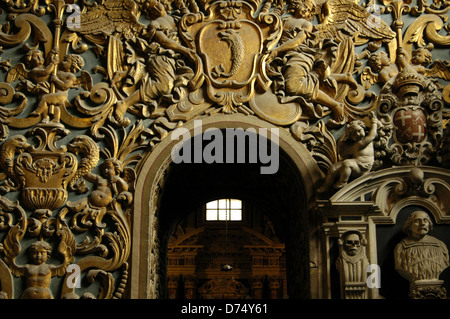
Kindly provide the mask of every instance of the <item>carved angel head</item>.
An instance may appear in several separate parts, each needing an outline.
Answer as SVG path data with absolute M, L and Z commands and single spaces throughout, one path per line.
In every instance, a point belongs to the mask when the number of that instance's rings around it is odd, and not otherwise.
M 50 258 L 51 251 L 52 249 L 49 243 L 48 243 L 44 241 L 36 241 L 30 246 L 29 250 L 30 256 L 34 264 L 38 265 L 43 264 Z
M 365 137 L 366 135 L 366 126 L 363 120 L 355 120 L 353 121 L 347 125 L 345 134 L 344 141 L 351 141 L 355 142 L 359 141 Z
M 292 0 L 289 5 L 288 12 L 292 14 L 295 18 L 299 19 L 302 18 L 308 20 L 312 20 L 314 14 L 316 10 L 316 6 L 314 1 L 312 0 Z
M 412 51 L 411 59 L 411 63 L 415 65 L 416 65 L 428 66 L 432 61 L 432 54 L 428 46 L 426 47 L 421 47 L 417 49 Z
M 101 168 L 102 175 L 105 177 L 108 177 L 121 174 L 123 170 L 123 166 L 120 160 L 119 160 L 115 158 L 108 158 L 102 163 Z
M 40 67 L 44 66 L 45 62 L 44 56 L 43 52 L 37 49 L 33 49 L 29 51 L 28 51 L 25 57 L 25 61 L 28 67 L 33 68 Z
M 368 64 L 374 72 L 379 72 L 385 67 L 390 65 L 390 60 L 386 52 L 382 51 L 380 51 L 374 53 L 370 55 L 368 62 Z
M 76 73 L 82 69 L 84 67 L 85 63 L 84 59 L 79 55 L 73 54 L 69 54 L 64 57 L 64 59 L 61 63 L 61 68 L 67 72 Z
M 165 6 L 157 0 L 149 0 L 144 2 L 142 9 L 145 13 L 148 18 L 152 20 L 165 16 L 167 13 Z

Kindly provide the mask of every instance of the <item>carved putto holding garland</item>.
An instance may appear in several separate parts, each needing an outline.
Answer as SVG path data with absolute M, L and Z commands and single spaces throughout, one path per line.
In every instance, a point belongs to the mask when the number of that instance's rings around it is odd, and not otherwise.
M 120 0 L 72 1 L 65 0 L 27 1 L 1 0 L 0 53 L 0 141 L 1 172 L 0 179 L 0 289 L 6 298 L 121 298 L 127 285 L 136 166 L 174 129 L 195 118 L 237 113 L 258 118 L 285 129 L 308 149 L 325 176 L 343 163 L 343 155 L 339 153 L 338 141 L 345 138 L 345 127 L 370 127 L 367 152 L 363 169 L 359 165 L 356 174 L 333 173 L 332 180 L 339 178 L 342 185 L 363 174 L 392 164 L 449 165 L 449 158 L 438 152 L 449 136 L 450 62 L 434 58 L 434 54 L 449 48 L 448 1 L 420 1 L 288 0 Z M 98 294 L 83 291 L 89 284 L 84 281 L 81 287 L 68 284 L 72 278 L 68 265 L 74 265 L 90 283 L 98 279 L 103 287 Z M 18 265 L 16 259 L 22 260 L 23 248 L 45 251 L 48 258 Z M 15 291 L 13 281 L 22 276 L 27 284 L 23 291 Z M 35 272 L 45 276 L 41 286 L 31 278 Z M 49 291 L 50 284 L 58 286 L 59 296 Z M 416 19 L 405 28 L 406 17 Z M 57 265 L 56 252 L 63 257 Z

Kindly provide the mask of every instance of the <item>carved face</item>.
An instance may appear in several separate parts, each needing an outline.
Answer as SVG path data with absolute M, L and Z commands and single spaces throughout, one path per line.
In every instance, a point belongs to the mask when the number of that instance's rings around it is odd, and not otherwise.
M 353 141 L 359 141 L 365 137 L 365 131 L 363 127 L 359 125 L 355 125 L 351 127 L 350 132 L 350 136 Z
M 379 72 L 384 68 L 382 67 L 388 66 L 390 65 L 390 61 L 388 56 L 385 52 L 381 51 L 376 53 L 372 54 L 368 62 L 369 62 L 370 67 L 372 68 L 374 72 Z
M 420 49 L 414 50 L 412 53 L 411 60 L 412 64 L 425 66 L 429 64 L 431 60 L 430 54 L 428 50 L 421 48 Z
M 157 1 L 150 1 L 149 4 L 148 12 L 153 19 L 155 19 L 159 17 L 163 17 L 167 15 L 164 5 Z
M 353 256 L 357 254 L 360 248 L 361 242 L 358 234 L 350 234 L 345 237 L 343 247 L 345 251 L 346 251 L 348 255 Z
M 30 59 L 30 64 L 32 68 L 39 67 L 43 66 L 45 62 L 42 51 L 34 50 L 35 51 L 31 52 Z
M 105 161 L 102 165 L 102 175 L 106 177 L 118 175 L 116 173 L 116 168 L 113 162 L 111 161 Z
M 410 233 L 412 237 L 418 239 L 422 238 L 429 232 L 431 224 L 430 223 L 429 216 L 424 212 L 415 212 L 414 215 L 412 222 L 409 227 Z
M 297 19 L 301 18 L 309 20 L 311 18 L 313 10 L 313 6 L 314 4 L 310 1 L 302 1 L 296 0 L 291 2 L 290 6 L 290 10 L 294 15 Z
M 50 159 L 45 158 L 43 159 L 39 159 L 35 162 L 36 172 L 36 176 L 39 177 L 40 181 L 44 183 L 46 183 L 54 173 L 55 167 L 57 166 L 55 162 Z
M 60 63 L 60 67 L 62 70 L 67 72 L 71 70 L 72 66 L 72 60 L 70 56 L 66 56 L 62 62 Z
M 34 264 L 39 265 L 45 263 L 48 259 L 48 254 L 47 250 L 43 247 L 37 246 L 39 247 L 35 247 L 31 252 L 31 257 L 34 263 Z

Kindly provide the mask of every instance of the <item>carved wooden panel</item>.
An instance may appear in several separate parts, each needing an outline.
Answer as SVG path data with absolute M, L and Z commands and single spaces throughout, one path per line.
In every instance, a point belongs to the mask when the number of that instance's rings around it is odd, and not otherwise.
M 322 199 L 330 198 L 337 190 L 356 178 L 397 165 L 423 165 L 448 168 L 450 164 L 448 152 L 450 87 L 448 1 L 356 1 L 348 0 L 317 1 L 307 0 L 114 0 L 90 1 L 48 0 L 44 1 L 0 0 L 0 191 L 0 292 L 6 298 L 122 298 L 127 289 L 134 205 L 140 199 L 134 188 L 142 162 L 175 129 L 195 119 L 237 113 L 263 120 L 290 133 L 299 143 L 304 145 L 328 180 L 319 192 Z

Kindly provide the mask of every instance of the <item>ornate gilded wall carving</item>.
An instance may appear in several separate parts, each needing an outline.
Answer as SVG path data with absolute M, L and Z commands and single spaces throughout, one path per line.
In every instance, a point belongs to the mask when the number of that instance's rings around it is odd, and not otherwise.
M 450 167 L 448 154 L 450 86 L 448 54 L 450 43 L 448 19 L 449 1 L 365 1 L 337 0 L 327 1 L 297 0 L 208 0 L 114 0 L 92 1 L 61 0 L 11 1 L 1 0 L 0 27 L 0 135 L 1 143 L 0 279 L 2 295 L 7 298 L 29 297 L 34 298 L 120 298 L 127 287 L 135 184 L 141 161 L 174 129 L 193 119 L 239 112 L 249 117 L 257 117 L 290 132 L 298 142 L 304 144 L 325 175 L 330 167 L 347 159 L 337 146 L 347 124 L 360 122 L 377 131 L 368 160 L 371 165 L 348 179 L 395 165 L 409 164 Z M 83 274 L 82 288 L 70 283 L 77 270 Z M 336 189 L 325 187 L 321 196 L 326 199 Z M 35 258 L 36 251 L 41 251 L 47 258 Z

